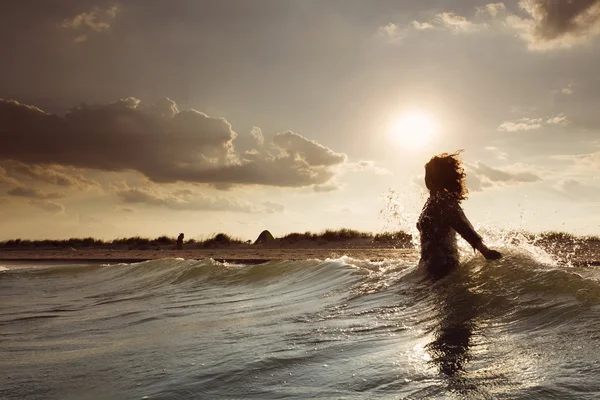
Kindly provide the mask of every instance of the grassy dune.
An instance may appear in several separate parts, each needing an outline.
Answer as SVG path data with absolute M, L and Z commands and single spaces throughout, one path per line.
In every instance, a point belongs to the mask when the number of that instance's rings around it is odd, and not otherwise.
M 148 249 L 175 246 L 177 238 L 164 235 L 153 239 L 139 236 L 109 240 L 96 239 L 91 237 L 85 238 L 75 238 L 60 240 L 47 239 L 43 240 L 14 239 L 0 242 L 0 248 L 10 249 L 61 248 L 90 248 L 115 247 L 131 249 Z M 349 229 L 328 230 L 317 233 L 310 232 L 300 233 L 290 233 L 274 240 L 282 245 L 293 245 L 301 242 L 305 242 L 317 244 L 354 241 L 359 240 L 369 241 L 381 244 L 389 243 L 391 245 L 404 244 L 409 245 L 413 236 L 404 232 L 390 232 L 376 234 Z M 223 233 L 217 233 L 204 238 L 192 238 L 184 241 L 184 246 L 189 249 L 198 248 L 198 249 L 207 248 L 225 247 L 235 245 L 250 244 L 254 241 L 246 240 Z
M 24 249 L 59 248 L 118 248 L 142 250 L 147 249 L 167 248 L 175 246 L 177 238 L 164 235 L 153 239 L 139 236 L 109 240 L 96 239 L 92 237 L 57 240 L 48 239 L 41 240 L 14 239 L 0 242 L 0 249 Z M 412 247 L 412 235 L 402 231 L 377 233 L 363 232 L 351 229 L 332 230 L 328 229 L 319 233 L 308 232 L 302 233 L 289 233 L 279 238 L 275 238 L 275 242 L 283 246 L 290 245 L 295 245 L 300 243 L 317 245 L 358 241 L 362 243 L 383 246 L 387 245 L 391 246 Z M 556 244 L 567 245 L 579 243 L 600 243 L 600 236 L 577 236 L 565 232 L 549 231 L 538 234 L 523 233 L 530 241 L 541 244 Z M 190 249 L 216 248 L 252 244 L 252 241 L 231 236 L 225 233 L 218 233 L 202 238 L 187 239 L 184 243 L 185 248 Z

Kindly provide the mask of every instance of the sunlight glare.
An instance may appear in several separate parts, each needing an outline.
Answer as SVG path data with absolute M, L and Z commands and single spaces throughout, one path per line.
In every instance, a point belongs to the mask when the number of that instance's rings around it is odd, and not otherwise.
M 437 127 L 434 119 L 430 114 L 420 111 L 413 110 L 405 112 L 401 114 L 390 123 L 389 134 L 404 147 L 408 149 L 419 149 L 425 147 L 432 139 L 436 133 Z

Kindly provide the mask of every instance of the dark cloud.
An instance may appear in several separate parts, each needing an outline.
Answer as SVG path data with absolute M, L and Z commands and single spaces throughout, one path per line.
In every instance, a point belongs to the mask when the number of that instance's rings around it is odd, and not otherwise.
M 140 107 L 137 99 L 127 98 L 107 105 L 95 106 L 82 105 L 72 109 L 63 117 L 47 113 L 35 107 L 8 100 L 0 100 L 0 160 L 15 160 L 25 164 L 44 165 L 50 164 L 111 171 L 136 170 L 155 182 L 174 182 L 179 181 L 216 184 L 251 184 L 294 187 L 326 184 L 336 173 L 335 167 L 346 162 L 346 155 L 337 153 L 322 145 L 290 131 L 278 134 L 259 151 L 241 156 L 235 151 L 233 142 L 237 136 L 228 121 L 222 118 L 213 118 L 195 110 L 179 110 L 173 101 L 166 99 L 149 107 Z
M 68 174 L 65 167 L 46 165 L 30 165 L 19 162 L 6 162 L 5 164 L 7 173 L 13 177 L 28 178 L 37 182 L 45 183 L 65 187 L 73 187 L 83 189 L 99 186 L 98 182 L 86 178 L 80 173 Z
M 588 38 L 593 35 L 600 33 L 600 0 L 519 0 L 519 6 L 528 14 L 528 18 L 522 18 L 514 15 L 507 18 L 508 24 L 521 31 L 521 36 L 529 42 L 531 48 L 537 50 L 545 50 L 560 47 L 569 47 Z
M 46 200 L 40 200 L 34 199 L 36 200 L 30 200 L 29 203 L 31 205 L 41 209 L 47 212 L 55 214 L 57 213 L 61 213 L 65 211 L 65 207 L 61 204 L 52 201 Z
M 0 184 L 4 184 L 17 185 L 18 183 L 16 180 L 8 176 L 7 173 L 6 169 L 2 167 L 0 167 Z
M 8 195 L 16 197 L 23 197 L 37 199 L 54 199 L 63 198 L 65 194 L 59 193 L 45 193 L 40 190 L 18 186 L 6 192 Z
M 152 206 L 164 207 L 169 209 L 178 211 L 191 210 L 200 211 L 204 210 L 217 211 L 227 211 L 247 213 L 268 213 L 279 212 L 283 210 L 282 206 L 271 203 L 261 206 L 256 206 L 247 202 L 223 197 L 213 197 L 207 196 L 189 189 L 180 189 L 169 192 L 161 191 L 150 188 L 138 188 L 130 187 L 125 184 L 118 184 L 113 187 L 115 193 L 124 203 L 135 204 L 144 204 Z

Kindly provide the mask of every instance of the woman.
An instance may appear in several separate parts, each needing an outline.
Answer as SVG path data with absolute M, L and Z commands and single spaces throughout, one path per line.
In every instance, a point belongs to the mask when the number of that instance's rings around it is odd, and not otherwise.
M 486 259 L 498 259 L 502 256 L 498 251 L 490 249 L 485 245 L 466 217 L 460 205 L 461 201 L 467 198 L 468 191 L 465 184 L 465 174 L 458 156 L 460 151 L 453 154 L 444 153 L 433 157 L 425 166 L 425 183 L 431 195 L 425 204 L 417 224 L 420 233 L 421 243 L 421 258 L 419 264 L 425 267 L 427 271 L 437 276 L 444 276 L 459 265 L 459 256 L 456 244 L 456 238 L 455 231 L 459 233 L 472 247 L 482 253 Z

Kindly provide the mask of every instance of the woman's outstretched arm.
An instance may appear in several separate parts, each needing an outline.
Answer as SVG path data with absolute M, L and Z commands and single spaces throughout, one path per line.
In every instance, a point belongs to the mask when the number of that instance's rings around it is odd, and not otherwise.
M 450 213 L 451 227 L 457 232 L 475 249 L 479 251 L 487 260 L 495 260 L 500 258 L 503 256 L 498 251 L 488 248 L 483 242 L 482 238 L 475 230 L 464 213 L 460 205 L 456 204 L 452 209 Z
M 502 254 L 496 250 L 490 249 L 481 241 L 476 248 L 486 259 L 491 260 L 496 260 L 502 257 Z

